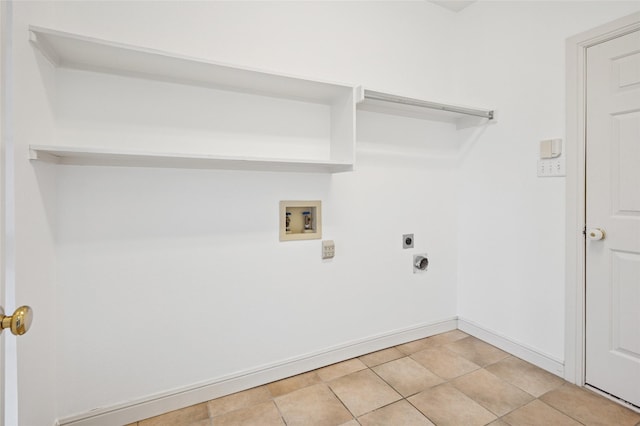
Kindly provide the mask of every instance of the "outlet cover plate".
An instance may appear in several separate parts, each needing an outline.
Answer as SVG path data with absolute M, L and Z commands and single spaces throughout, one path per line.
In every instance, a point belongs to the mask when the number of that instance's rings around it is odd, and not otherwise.
M 322 259 L 330 259 L 334 257 L 335 255 L 335 244 L 333 240 L 323 240 L 322 243 Z
M 403 249 L 412 248 L 414 247 L 414 234 L 403 234 L 403 238 L 402 236 L 403 242 Z

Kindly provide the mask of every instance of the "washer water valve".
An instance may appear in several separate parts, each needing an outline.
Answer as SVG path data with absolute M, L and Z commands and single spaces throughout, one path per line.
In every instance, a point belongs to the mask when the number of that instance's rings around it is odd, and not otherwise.
M 413 271 L 414 273 L 423 272 L 427 270 L 429 262 L 427 255 L 428 254 L 417 254 L 413 256 Z

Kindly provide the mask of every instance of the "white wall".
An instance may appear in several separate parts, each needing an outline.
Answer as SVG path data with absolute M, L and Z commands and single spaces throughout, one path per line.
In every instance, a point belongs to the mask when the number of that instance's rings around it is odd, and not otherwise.
M 455 317 L 456 311 L 456 182 L 454 165 L 458 147 L 453 125 L 402 119 L 359 112 L 358 172 L 338 175 L 100 167 L 54 166 L 55 180 L 32 181 L 46 166 L 25 162 L 26 146 L 35 139 L 24 137 L 18 160 L 26 175 L 19 183 L 32 199 L 20 206 L 21 212 L 42 203 L 53 219 L 45 233 L 55 235 L 56 291 L 48 300 L 55 305 L 56 344 L 51 347 L 55 361 L 55 416 L 62 418 L 221 378 L 371 337 Z M 28 7 L 20 8 L 16 36 L 27 38 L 27 23 L 226 62 L 322 79 L 361 83 L 370 87 L 427 98 L 444 98 L 449 90 L 450 48 L 436 42 L 455 16 L 429 3 L 334 3 L 56 2 L 55 18 L 36 16 Z M 80 136 L 101 138 L 100 144 L 133 139 L 116 126 L 105 125 L 93 114 L 101 105 L 108 115 L 119 116 L 113 93 L 90 81 L 96 76 L 51 70 L 45 63 L 36 63 L 32 47 L 20 45 L 24 66 L 56 81 L 45 92 L 39 75 L 31 76 L 39 93 L 31 99 L 55 119 L 53 131 L 37 143 L 64 143 Z M 324 237 L 336 240 L 336 258 L 328 263 L 320 260 L 320 241 L 278 243 L 278 201 L 284 199 L 322 199 Z M 26 397 L 20 411 L 27 424 L 49 424 L 51 410 L 40 410 Z M 191 88 L 170 88 L 168 83 L 154 83 L 186 102 L 206 106 L 206 101 Z M 429 274 L 413 275 L 411 266 L 412 252 L 427 251 L 432 259 Z M 69 102 L 82 94 L 67 89 L 89 82 L 81 91 L 98 99 L 74 109 Z M 185 144 L 207 130 L 198 116 L 196 131 L 180 125 Z M 416 250 L 402 251 L 401 234 L 415 232 Z M 155 126 L 144 113 L 133 126 L 141 134 Z M 51 182 L 58 191 L 51 200 L 42 193 Z M 148 102 L 158 110 L 163 99 L 148 95 Z M 130 110 L 135 93 L 120 100 Z M 437 164 L 430 156 L 451 158 Z
M 39 301 L 32 338 L 22 345 L 33 355 L 22 363 L 23 393 L 37 391 L 38 398 L 23 398 L 20 413 L 26 424 L 49 424 L 53 417 L 62 418 L 184 387 L 397 330 L 459 315 L 562 360 L 563 298 L 563 180 L 535 178 L 536 141 L 564 133 L 563 65 L 564 37 L 637 9 L 635 4 L 602 3 L 524 4 L 479 2 L 457 15 L 426 2 L 135 2 L 20 3 L 15 26 L 21 78 L 15 93 L 23 98 L 17 111 L 21 133 L 17 153 L 20 229 L 18 273 L 24 280 L 19 294 Z M 498 108 L 501 122 L 480 131 L 455 132 L 450 126 L 358 112 L 357 172 L 337 175 L 30 165 L 25 159 L 28 143 L 62 140 L 68 130 L 63 96 L 56 92 L 67 83 L 43 84 L 50 72 L 26 42 L 28 23 L 215 60 L 315 78 L 350 82 L 414 97 Z M 280 199 L 322 199 L 325 237 L 336 240 L 336 259 L 322 263 L 319 241 L 281 243 L 277 242 L 277 206 Z M 415 276 L 410 269 L 410 253 L 399 248 L 401 233 L 416 233 L 417 250 L 430 253 L 430 273 Z M 186 89 L 180 95 L 197 101 Z M 47 266 L 56 261 L 56 274 Z
M 565 136 L 565 40 L 570 36 L 640 9 L 637 2 L 608 2 L 479 2 L 461 13 L 457 22 L 459 33 L 455 97 L 467 103 L 492 106 L 499 111 L 499 124 L 488 129 L 468 153 L 459 172 L 459 238 L 458 315 L 463 318 L 562 362 L 564 358 L 564 262 L 565 178 L 536 178 L 536 164 L 540 140 Z

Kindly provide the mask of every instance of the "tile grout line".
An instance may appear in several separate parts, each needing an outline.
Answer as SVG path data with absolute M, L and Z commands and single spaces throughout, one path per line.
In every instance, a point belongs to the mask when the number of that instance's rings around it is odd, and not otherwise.
M 403 400 L 416 409 L 418 413 L 419 413 L 430 422 L 437 426 L 437 424 L 417 407 L 407 399 L 418 394 L 426 390 L 426 389 L 407 396 L 402 395 L 399 391 L 375 371 L 372 367 L 367 367 L 385 383 L 394 390 L 401 396 L 401 399 L 393 402 L 389 404 L 379 407 L 374 410 L 370 411 L 369 413 L 376 411 L 388 406 L 396 403 Z M 411 355 L 420 351 L 415 352 L 408 354 L 399 349 L 398 345 L 393 347 L 395 348 L 404 355 L 403 357 L 381 363 L 375 366 L 376 367 L 399 360 L 399 359 L 408 358 L 412 360 L 417 363 L 431 373 L 437 377 L 443 380 L 444 382 L 433 386 L 427 389 L 430 389 L 436 387 L 449 382 L 448 380 L 438 375 L 432 371 L 428 368 L 424 366 L 414 359 Z M 437 345 L 433 347 L 439 347 L 445 345 Z M 428 339 L 428 337 L 424 339 Z M 429 348 L 425 348 L 424 350 Z
M 372 367 L 367 367 L 386 384 L 400 395 L 401 399 L 375 409 L 369 412 L 370 413 L 378 410 L 403 400 L 405 401 L 413 407 L 425 418 L 430 422 L 437 426 L 438 425 L 407 399 L 426 390 L 419 391 L 414 394 L 407 396 L 402 395 L 399 391 L 375 371 Z M 414 359 L 412 356 L 416 353 L 429 349 L 428 347 L 411 353 L 407 353 L 399 348 L 398 345 L 393 347 L 405 356 L 403 357 L 381 363 L 375 366 L 376 367 L 399 360 L 399 359 L 408 358 L 415 362 L 437 377 L 443 380 L 443 383 L 431 387 L 428 389 L 439 386 L 443 384 L 449 383 L 449 380 L 438 375 Z M 444 344 L 435 345 L 434 348 L 442 347 Z M 430 336 L 424 339 L 425 341 L 433 336 Z
M 281 419 L 285 426 L 287 426 L 287 422 L 278 404 L 277 403 L 276 399 L 268 388 L 267 386 L 267 391 L 268 391 L 271 397 L 271 402 L 273 403 L 277 410 L 279 414 Z M 262 385 L 265 386 L 266 388 L 266 385 Z
M 455 378 L 450 381 L 451 385 L 455 387 L 459 391 L 487 410 L 493 414 L 499 419 L 529 404 L 538 398 L 532 395 L 525 390 L 507 381 L 500 378 L 489 371 L 484 367 L 480 367 L 480 369 L 472 371 L 468 373 L 462 375 Z M 458 379 L 474 373 L 481 370 L 482 370 L 496 378 L 496 379 L 509 385 L 525 393 L 533 398 L 532 400 L 525 403 L 512 409 L 506 413 L 500 415 L 491 410 L 489 407 L 484 406 L 481 402 L 474 399 L 471 395 L 467 394 L 464 390 L 457 387 L 453 382 Z M 487 366 L 495 364 L 496 363 L 487 364 Z
M 369 412 L 370 413 L 396 403 L 402 400 L 406 401 L 408 403 L 415 408 L 422 415 L 426 418 L 433 423 L 431 420 L 408 400 L 409 396 L 410 397 L 418 394 L 423 391 L 420 391 L 408 396 L 403 395 L 381 376 L 370 366 L 370 370 L 386 384 L 391 388 L 397 392 L 401 397 L 401 399 L 375 409 Z M 413 359 L 409 355 L 405 355 L 404 357 L 393 360 L 387 362 L 389 363 L 400 359 L 407 358 Z M 440 378 L 444 380 L 444 379 L 432 372 L 427 368 L 423 366 L 428 371 Z M 383 363 L 376 366 L 382 365 L 387 363 Z
M 557 411 L 570 418 L 571 419 L 584 426 L 586 424 L 581 421 L 575 418 L 571 415 L 563 410 L 557 408 L 552 406 L 539 398 L 543 396 L 561 387 L 566 385 L 566 383 L 564 383 L 556 388 L 548 391 L 536 398 L 539 402 L 544 404 L 552 409 Z
M 437 423 L 424 413 L 407 398 L 405 398 L 406 401 L 420 413 L 426 418 L 428 419 L 428 421 L 437 426 Z M 433 386 L 432 388 L 438 386 L 440 385 L 435 385 L 437 386 Z M 446 383 L 448 382 L 443 382 Z
M 323 382 L 334 396 L 347 411 L 352 415 L 354 421 L 355 420 L 359 423 L 356 416 L 355 415 L 346 405 L 339 397 L 334 391 L 329 384 L 329 382 L 324 382 L 323 380 Z M 332 380 L 336 380 L 341 377 L 339 377 Z M 358 370 L 361 371 L 365 371 L 363 370 Z M 348 374 L 352 374 L 354 373 L 350 373 Z M 340 376 L 343 377 L 345 376 Z
M 519 387 L 504 380 L 496 376 L 487 370 L 486 367 L 497 363 L 513 355 L 508 354 L 503 358 L 487 364 L 483 366 L 470 359 L 463 354 L 449 347 L 459 341 L 469 338 L 473 338 L 473 336 L 469 335 L 466 337 L 453 341 L 434 346 L 433 348 L 442 348 L 464 359 L 477 365 L 479 368 L 456 377 L 449 379 L 440 376 L 435 373 L 426 367 L 419 363 L 423 367 L 436 376 L 445 381 L 428 389 L 432 389 L 445 384 L 449 384 L 473 401 L 478 404 L 496 417 L 496 419 L 491 421 L 501 420 L 505 416 L 514 411 L 530 403 L 537 398 Z M 497 379 L 522 391 L 533 398 L 533 400 L 514 408 L 508 412 L 502 415 L 497 414 L 489 408 L 483 405 L 480 401 L 476 401 L 473 397 L 457 387 L 453 382 L 458 379 L 481 370 L 483 370 Z M 402 398 L 405 400 L 432 423 L 436 424 L 408 399 L 412 396 L 416 395 L 424 391 L 424 390 Z M 417 351 L 410 354 L 405 355 L 417 362 L 412 356 L 412 355 L 421 351 Z M 421 350 L 426 350 L 431 348 L 425 348 Z M 384 378 L 380 378 L 384 381 Z

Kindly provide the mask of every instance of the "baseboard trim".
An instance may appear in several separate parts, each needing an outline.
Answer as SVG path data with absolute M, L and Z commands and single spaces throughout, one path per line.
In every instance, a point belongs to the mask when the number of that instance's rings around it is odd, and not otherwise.
M 463 331 L 477 338 L 493 345 L 509 353 L 556 375 L 564 379 L 564 366 L 563 362 L 547 354 L 543 353 L 524 344 L 511 339 L 496 332 L 471 321 L 462 318 L 458 318 L 458 328 Z
M 206 382 L 185 387 L 108 407 L 98 409 L 60 419 L 56 423 L 61 426 L 103 426 L 107 424 L 127 424 L 223 396 L 278 380 L 389 347 L 456 329 L 458 325 L 457 316 L 434 322 L 422 324 L 352 341 L 316 352 L 222 377 Z

